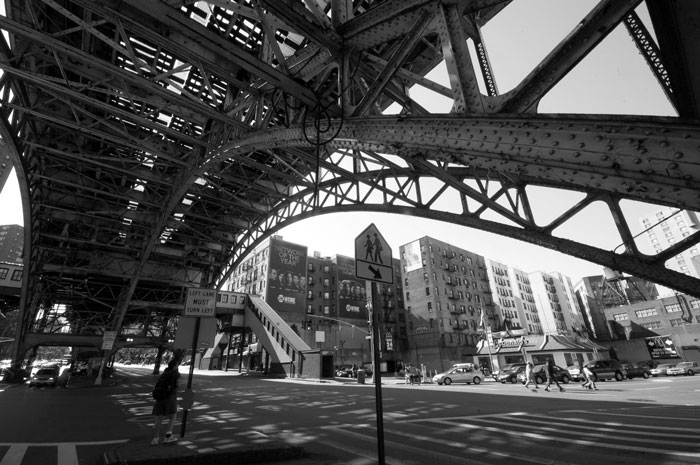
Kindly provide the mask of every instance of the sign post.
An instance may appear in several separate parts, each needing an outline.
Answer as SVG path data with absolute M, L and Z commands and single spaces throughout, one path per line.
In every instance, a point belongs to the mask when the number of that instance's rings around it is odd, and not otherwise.
M 117 333 L 116 331 L 104 331 L 103 336 L 103 340 L 101 349 L 104 350 L 112 350 L 113 348 L 114 343 L 116 339 Z
M 378 450 L 378 465 L 385 465 L 383 418 L 383 409 L 380 367 L 380 351 L 381 329 L 379 325 L 379 316 L 375 306 L 378 301 L 377 290 L 377 282 L 393 284 L 392 252 L 387 242 L 379 232 L 374 224 L 370 224 L 355 240 L 355 277 L 371 282 L 370 302 L 368 304 L 368 310 L 370 314 L 370 331 L 372 342 L 373 372 L 375 388 Z
M 215 312 L 216 298 L 217 292 L 213 289 L 189 288 L 187 294 L 183 316 L 190 316 L 195 317 L 195 324 L 192 341 L 191 355 L 189 372 L 186 390 L 183 394 L 183 415 L 181 425 L 180 438 L 185 435 L 188 412 L 192 407 L 194 403 L 194 393 L 191 388 L 198 340 L 198 335 L 201 321 L 201 317 L 215 317 Z

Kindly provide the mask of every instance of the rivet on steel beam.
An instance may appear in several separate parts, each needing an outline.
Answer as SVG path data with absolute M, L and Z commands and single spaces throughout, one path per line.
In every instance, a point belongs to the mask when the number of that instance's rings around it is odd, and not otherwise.
M 682 159 L 684 155 L 680 152 L 676 152 L 673 154 L 673 158 L 679 160 L 677 159 Z
M 580 157 L 581 153 L 577 151 L 578 152 L 573 152 L 573 157 L 576 158 Z
M 587 145 L 583 142 L 582 142 L 581 143 L 580 142 L 578 146 L 579 148 L 583 148 Z
M 599 158 L 603 161 L 607 161 L 609 158 L 609 156 L 607 155 L 603 155 Z
M 613 145 L 607 145 L 606 148 L 606 150 L 611 151 L 615 148 L 614 147 Z
M 633 161 L 634 164 L 640 164 L 642 163 L 642 159 L 637 157 Z

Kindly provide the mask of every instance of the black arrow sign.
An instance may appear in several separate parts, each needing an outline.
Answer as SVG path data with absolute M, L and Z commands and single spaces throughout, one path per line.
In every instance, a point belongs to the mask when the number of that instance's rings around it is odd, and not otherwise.
M 374 279 L 380 279 L 382 278 L 381 271 L 378 269 L 373 268 L 371 265 L 369 266 L 368 267 L 369 271 L 370 271 L 373 273 L 374 277 Z

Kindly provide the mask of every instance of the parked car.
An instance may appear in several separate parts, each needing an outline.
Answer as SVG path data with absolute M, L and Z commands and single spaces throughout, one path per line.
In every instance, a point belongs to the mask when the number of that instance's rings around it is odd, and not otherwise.
M 641 366 L 646 368 L 651 371 L 652 369 L 657 367 L 660 363 L 656 360 L 646 360 L 642 361 L 636 362 L 637 363 Z
M 443 384 L 448 385 L 455 383 L 480 384 L 483 375 L 479 368 L 472 363 L 460 363 L 452 366 L 448 371 L 435 375 L 431 380 L 439 385 Z
M 622 364 L 626 374 L 627 379 L 631 379 L 640 377 L 646 379 L 651 378 L 651 371 L 647 367 L 635 362 L 627 362 Z
M 356 370 L 353 370 L 353 366 L 351 365 L 344 365 L 336 368 L 335 375 L 337 377 L 346 377 L 351 378 L 355 376 L 355 374 Z
M 590 361 L 587 365 L 593 372 L 595 377 L 593 381 L 601 381 L 609 379 L 614 379 L 617 381 L 621 381 L 626 378 L 626 374 L 621 362 L 617 360 L 608 359 L 610 360 L 604 360 Z
M 55 386 L 58 380 L 59 375 L 59 371 L 52 367 L 50 368 L 41 368 L 30 378 L 29 383 L 29 387 L 36 386 Z
M 513 383 L 517 382 L 517 373 L 518 369 L 524 369 L 526 363 L 514 363 L 505 365 L 498 370 L 494 371 L 492 375 L 495 380 L 501 382 L 507 382 L 503 380 L 509 381 Z
M 666 376 L 667 374 L 667 370 L 676 366 L 675 364 L 659 364 L 658 366 L 650 370 L 650 372 L 653 377 L 660 376 Z
M 671 368 L 668 368 L 666 374 L 669 376 L 679 376 L 677 375 L 693 376 L 696 372 L 700 372 L 700 363 L 695 361 L 691 361 L 689 362 L 681 362 Z
M 564 384 L 568 384 L 572 378 L 568 369 L 565 369 L 556 365 L 553 365 L 554 377 L 557 381 Z M 533 378 L 537 384 L 544 384 L 546 381 L 546 374 L 544 370 L 545 366 L 544 364 L 534 365 L 533 372 Z M 525 384 L 526 380 L 525 375 L 525 370 L 523 370 L 518 375 L 518 381 Z
M 567 367 L 567 370 L 569 373 L 571 381 L 583 381 L 585 378 L 578 365 L 572 365 Z
M 513 367 L 508 373 L 502 370 L 497 377 L 497 381 L 498 381 L 504 384 L 507 383 L 516 383 L 520 373 L 525 373 L 525 366 Z

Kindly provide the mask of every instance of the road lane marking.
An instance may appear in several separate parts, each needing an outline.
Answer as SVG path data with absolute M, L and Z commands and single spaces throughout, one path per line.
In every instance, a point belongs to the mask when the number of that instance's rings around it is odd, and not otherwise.
M 581 439 L 576 439 L 562 438 L 546 434 L 518 431 L 510 431 L 503 428 L 502 422 L 493 421 L 501 427 L 493 427 L 481 425 L 475 425 L 463 423 L 445 422 L 443 423 L 453 426 L 459 426 L 465 429 L 487 431 L 499 434 L 503 434 L 516 437 L 525 437 L 537 440 L 566 443 L 585 446 L 594 446 L 600 448 L 606 448 L 616 450 L 626 450 L 649 453 L 670 455 L 684 457 L 700 458 L 700 452 L 688 452 L 654 448 L 631 446 L 617 443 L 613 444 L 606 444 L 601 441 L 593 441 Z M 609 438 L 609 435 L 604 436 Z M 623 439 L 628 441 L 630 439 Z
M 665 427 L 656 425 L 652 426 L 628 424 L 613 422 L 603 422 L 595 421 L 595 425 L 600 425 L 616 427 L 634 428 L 647 430 L 647 429 L 651 428 L 655 431 L 653 436 L 664 436 L 677 437 L 679 436 L 678 431 L 684 432 L 689 431 L 696 433 L 692 436 L 697 438 L 697 433 L 700 433 L 700 430 L 678 427 Z M 567 418 L 567 422 L 583 422 L 587 423 L 591 421 L 577 418 Z M 658 430 L 671 431 L 671 433 L 659 433 Z M 615 430 L 615 428 L 598 428 L 596 429 L 609 430 Z M 591 413 L 582 411 L 579 413 Z
M 438 443 L 450 447 L 457 448 L 461 454 L 466 451 L 471 453 L 497 457 L 499 459 L 511 459 L 543 465 L 551 465 L 551 460 L 527 456 L 484 447 L 475 447 L 463 442 L 447 440 L 442 440 L 438 438 L 425 436 L 413 433 L 407 433 L 391 431 L 392 435 L 410 438 L 410 439 L 432 443 Z M 329 426 L 322 429 L 332 429 L 338 432 L 358 438 L 362 438 L 372 441 L 374 437 L 351 430 L 356 429 L 355 425 L 344 425 L 344 427 Z M 418 453 L 425 453 L 426 449 L 422 447 L 412 446 L 406 442 L 399 442 L 388 439 L 385 435 L 385 444 L 391 444 L 405 451 L 409 449 L 415 450 Z M 430 453 L 432 458 L 439 462 L 438 456 L 444 456 L 444 463 L 451 463 L 456 457 L 452 454 L 448 454 L 439 452 L 432 450 Z M 472 457 L 469 461 L 469 465 L 488 465 L 493 462 L 482 462 Z M 567 462 L 557 462 L 557 465 L 574 465 Z M 371 431 L 376 431 L 376 428 L 370 426 Z M 397 463 L 404 463 L 400 461 Z
M 596 427 L 596 421 L 588 421 L 589 425 L 577 425 L 574 427 L 580 429 L 584 428 L 589 429 L 593 427 L 596 432 L 582 431 L 576 431 L 577 436 L 608 438 L 611 436 L 604 432 L 617 432 L 616 438 L 628 442 L 640 442 L 657 444 L 696 447 L 697 441 L 697 434 L 689 435 L 679 435 L 681 434 L 667 435 L 677 438 L 687 437 L 691 441 L 672 441 L 667 439 L 661 440 L 652 439 L 648 437 L 648 431 L 635 431 Z M 541 416 L 539 417 L 535 416 L 535 419 L 527 418 L 518 418 L 519 423 L 510 423 L 514 426 L 527 427 L 521 423 L 535 424 L 537 429 L 552 433 L 556 433 L 565 431 L 559 428 L 554 428 L 550 426 L 539 426 L 542 425 L 559 425 L 563 427 L 569 427 L 568 433 L 573 433 L 573 427 L 569 421 L 554 421 L 552 417 Z M 499 425 L 503 423 L 499 421 L 482 419 L 481 422 Z M 643 438 L 638 438 L 630 437 L 630 435 L 643 435 Z M 685 430 L 689 432 L 697 430 Z M 656 428 L 647 427 L 655 430 Z
M 0 443 L 0 447 L 27 446 L 35 446 L 39 447 L 52 446 L 57 447 L 63 445 L 85 446 L 117 444 L 126 442 L 130 439 L 121 439 L 119 440 L 93 441 L 77 442 L 59 442 L 25 443 Z
M 77 446 L 87 446 L 117 444 L 129 441 L 125 439 L 123 440 L 112 440 L 106 441 L 58 443 L 0 443 L 0 447 L 9 447 L 7 452 L 0 462 L 0 465 L 17 465 L 21 464 L 29 447 L 57 447 L 57 465 L 79 465 L 79 461 L 77 451 Z
M 57 465 L 79 465 L 77 450 L 74 444 L 60 444 L 57 446 L 58 450 L 58 456 Z
M 594 410 L 590 411 L 581 410 L 580 413 L 585 413 L 599 415 L 610 415 L 620 417 L 648 418 L 665 420 L 682 421 L 698 421 L 698 418 L 669 417 L 660 416 L 654 415 L 650 415 L 628 414 L 616 412 L 611 412 Z M 662 429 L 674 429 L 672 428 L 666 428 L 656 427 Z
M 321 429 L 330 429 L 349 436 L 370 441 L 376 440 L 376 436 L 368 435 L 360 432 L 354 431 L 333 425 L 333 426 L 322 427 Z M 385 436 L 384 441 L 385 445 L 390 444 L 405 451 L 410 449 L 414 450 L 418 453 L 425 453 L 425 449 L 412 446 L 403 442 L 399 443 L 389 440 Z M 447 462 L 454 460 L 454 456 L 434 451 L 429 452 L 433 458 L 437 460 L 439 456 L 444 456 Z M 347 445 L 341 446 L 335 443 L 332 447 L 342 450 L 348 451 L 360 456 L 370 458 L 358 452 L 349 450 Z M 402 464 L 406 462 L 390 456 L 386 458 L 388 463 Z M 472 459 L 470 459 L 470 465 L 490 465 L 488 463 Z M 493 451 L 479 449 L 478 453 L 492 453 Z M 467 446 L 459 444 L 460 450 L 471 449 Z M 355 425 L 346 425 L 348 428 L 357 429 Z M 376 432 L 376 428 L 370 426 L 366 428 Z M 372 463 L 376 463 L 376 457 L 373 457 Z M 456 443 L 450 441 L 449 445 L 455 445 Z M 499 456 L 504 454 L 495 454 Z M 325 442 L 328 446 L 328 441 Z M 363 452 L 366 449 L 362 448 Z
M 0 465 L 16 465 L 20 464 L 26 452 L 27 448 L 27 444 L 11 444 L 7 452 L 0 463 Z

